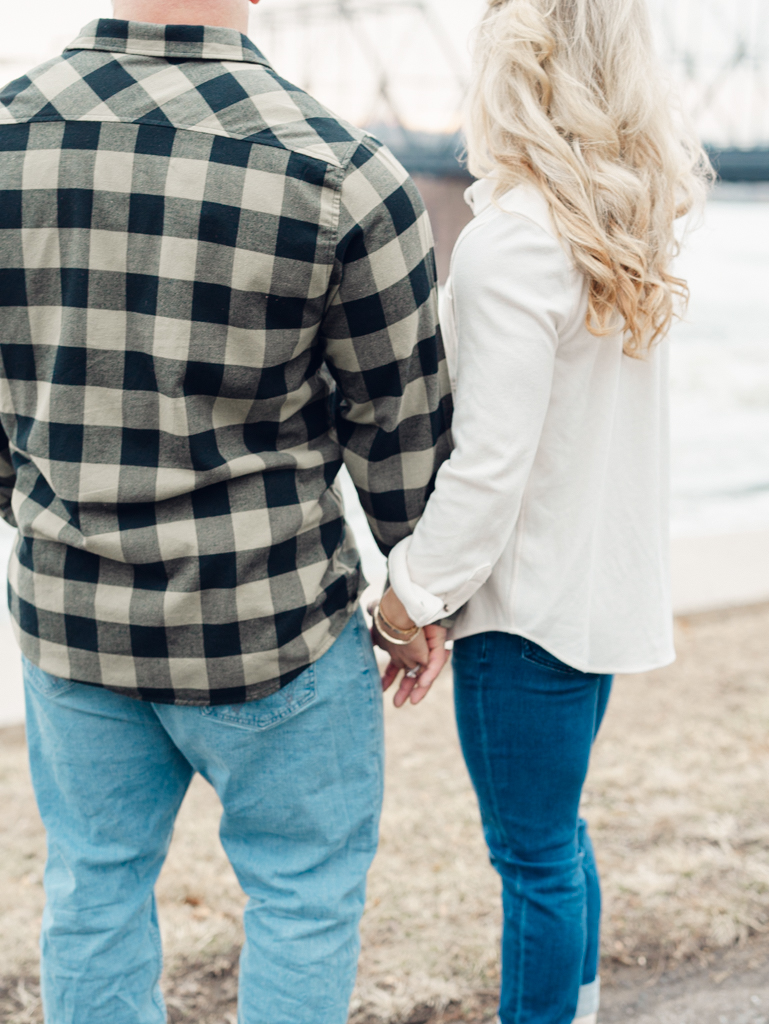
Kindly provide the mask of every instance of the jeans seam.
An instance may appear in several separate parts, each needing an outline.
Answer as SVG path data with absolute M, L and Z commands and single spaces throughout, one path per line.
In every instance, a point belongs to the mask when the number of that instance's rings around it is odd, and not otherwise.
M 368 676 L 372 675 L 371 666 L 364 650 L 365 642 L 364 637 L 368 635 L 368 631 L 363 629 L 359 618 L 359 612 L 356 612 L 352 620 L 356 638 L 362 669 Z
M 381 679 L 378 669 L 373 672 L 369 664 L 364 669 L 371 678 L 371 683 L 369 700 L 372 711 L 372 736 L 382 733 L 384 728 L 382 703 L 383 699 L 381 687 Z M 384 770 L 383 745 L 380 744 L 381 756 L 376 757 L 377 769 L 377 785 L 380 801 L 383 797 L 385 783 Z M 376 841 L 379 834 L 379 820 L 375 823 Z M 359 633 L 360 641 L 364 642 L 363 635 Z
M 486 725 L 485 709 L 483 699 L 483 683 L 486 660 L 484 656 L 485 650 L 482 654 L 477 691 L 477 705 L 484 765 L 488 790 L 493 811 L 495 828 L 501 832 L 502 828 L 498 797 L 493 781 L 493 773 L 491 768 L 490 747 Z
M 361 671 L 369 682 L 368 690 L 369 726 L 369 740 L 373 741 L 379 731 L 379 723 L 381 719 L 381 709 L 377 709 L 377 701 L 381 692 L 379 686 L 380 679 L 378 671 L 372 671 L 370 660 L 366 657 L 365 640 L 369 632 L 361 622 L 361 612 L 360 607 L 352 617 L 351 621 L 358 653 Z M 381 757 L 376 757 L 376 786 L 381 799 L 384 787 L 384 766 Z M 376 845 L 379 826 L 379 819 L 374 825 L 374 833 L 373 840 Z
M 488 633 L 482 633 L 481 638 L 481 645 L 480 656 L 477 661 L 479 667 L 477 685 L 475 689 L 475 698 L 477 718 L 479 725 L 484 770 L 489 796 L 489 802 L 494 819 L 493 823 L 496 830 L 501 832 L 501 818 L 496 790 L 493 784 L 493 774 L 491 770 L 490 754 L 483 698 L 483 688 L 484 676 L 487 666 Z
M 164 955 L 162 941 L 158 925 L 158 928 L 152 930 L 152 940 L 157 954 L 158 976 L 154 986 L 153 997 L 154 1002 L 159 1011 L 166 1013 L 167 1011 L 162 992 L 160 988 L 160 980 L 162 977 L 164 966 Z
M 526 944 L 525 935 L 527 902 L 525 896 L 521 893 L 521 907 L 519 925 L 519 938 L 520 944 L 518 970 L 518 982 L 517 989 L 518 993 L 515 1024 L 520 1024 L 523 1011 L 523 999 Z M 516 888 L 520 890 L 520 871 L 517 871 L 517 884 Z

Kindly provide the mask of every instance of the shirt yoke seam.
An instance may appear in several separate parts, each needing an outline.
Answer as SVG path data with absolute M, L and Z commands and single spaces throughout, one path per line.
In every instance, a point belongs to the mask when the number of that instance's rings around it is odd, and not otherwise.
M 280 149 L 262 141 L 216 128 L 181 124 L 171 124 L 157 120 L 145 119 L 138 121 L 117 117 L 89 117 L 68 118 L 64 116 L 33 116 L 22 120 L 0 117 L 0 125 L 22 125 L 36 123 L 103 123 L 137 125 L 151 125 L 158 128 L 175 131 L 188 131 L 200 134 L 232 139 L 244 143 L 269 149 Z M 329 176 L 326 186 L 336 194 L 334 206 L 334 226 L 329 231 L 329 240 L 326 255 L 333 258 L 337 246 L 341 213 L 341 190 L 353 156 L 359 146 L 365 142 L 367 137 L 352 141 L 342 159 L 334 162 L 303 147 L 285 147 L 286 151 L 305 156 L 325 165 L 332 170 Z
M 352 151 L 344 160 L 332 160 L 312 152 L 311 147 L 274 147 L 260 140 L 221 129 L 196 125 L 178 124 L 146 118 L 135 120 L 113 116 L 84 117 L 48 116 L 35 115 L 24 119 L 6 118 L 0 117 L 0 125 L 22 125 L 36 123 L 105 123 L 135 125 L 140 127 L 146 125 L 174 131 L 191 131 L 199 134 L 212 135 L 244 142 L 254 146 L 260 146 L 271 149 L 285 148 L 286 151 L 303 155 L 334 168 L 346 171 L 352 155 L 361 141 L 356 142 Z

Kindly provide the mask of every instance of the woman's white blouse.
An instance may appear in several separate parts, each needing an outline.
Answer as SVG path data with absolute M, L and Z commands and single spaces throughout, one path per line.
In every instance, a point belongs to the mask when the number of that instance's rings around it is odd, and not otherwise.
M 486 631 L 501 631 L 529 638 L 578 671 L 601 673 L 645 671 L 674 661 L 669 569 L 667 344 L 660 344 L 643 361 L 624 356 L 622 337 L 597 338 L 586 329 L 587 283 L 556 236 L 545 200 L 533 186 L 518 186 L 495 202 L 492 182 L 482 181 L 467 192 L 475 217 L 456 243 L 442 314 L 444 336 L 455 389 L 454 452 L 438 473 L 435 491 L 413 535 L 396 546 L 389 558 L 390 581 L 415 623 L 424 625 L 460 611 L 452 636 L 459 638 Z

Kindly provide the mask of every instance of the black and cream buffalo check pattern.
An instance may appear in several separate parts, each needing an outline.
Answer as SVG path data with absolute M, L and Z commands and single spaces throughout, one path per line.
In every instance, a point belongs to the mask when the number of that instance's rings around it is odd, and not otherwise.
M 90 24 L 68 50 L 0 92 L 0 513 L 20 531 L 9 574 L 10 603 L 25 656 L 52 674 L 154 702 L 204 705 L 259 700 L 287 683 L 328 649 L 352 615 L 362 584 L 358 555 L 344 520 L 336 474 L 347 464 L 379 544 L 385 551 L 415 528 L 449 446 L 450 389 L 436 322 L 436 288 L 430 229 L 419 195 L 399 163 L 371 136 L 338 120 L 305 93 L 280 78 L 249 40 L 232 30 L 103 20 Z

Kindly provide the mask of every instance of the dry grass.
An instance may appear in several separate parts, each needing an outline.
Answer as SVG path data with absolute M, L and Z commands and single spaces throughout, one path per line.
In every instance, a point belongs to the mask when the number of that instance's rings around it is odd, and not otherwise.
M 678 622 L 679 662 L 670 669 L 620 683 L 604 734 L 600 740 L 586 794 L 586 809 L 600 853 L 607 903 L 605 946 L 608 953 L 626 959 L 671 957 L 679 960 L 729 946 L 769 930 L 769 608 L 763 607 L 720 616 L 708 615 Z
M 643 964 L 649 972 L 737 945 L 769 929 L 769 606 L 721 615 L 702 616 L 678 623 L 680 660 L 672 669 L 619 681 L 597 748 L 586 794 L 586 807 L 603 872 L 606 900 L 605 965 Z M 429 1006 L 447 1008 L 441 1019 L 488 1020 L 497 982 L 498 882 L 487 863 L 474 800 L 454 735 L 449 680 L 443 678 L 432 700 L 417 710 L 388 711 L 388 788 L 381 849 L 371 876 L 360 976 L 353 1007 L 353 1021 L 430 1020 Z M 220 809 L 210 788 L 197 779 L 182 809 L 171 853 L 157 889 L 167 956 L 171 1018 L 205 1024 L 229 1024 L 235 987 L 234 953 L 239 943 L 242 896 L 215 836 Z M 0 958 L 9 984 L 0 995 L 0 1017 L 11 1024 L 40 1020 L 34 984 L 44 842 L 26 774 L 22 730 L 0 732 L 0 800 L 5 811 L 0 827 L 3 856 L 0 862 Z

